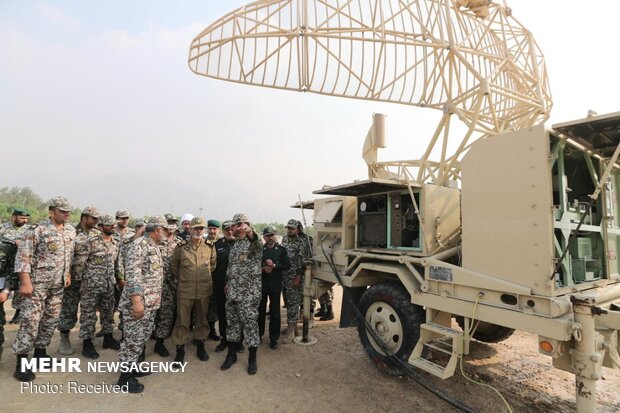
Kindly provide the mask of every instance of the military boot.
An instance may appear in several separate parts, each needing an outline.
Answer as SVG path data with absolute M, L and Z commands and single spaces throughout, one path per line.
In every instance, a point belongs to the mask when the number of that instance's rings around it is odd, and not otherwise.
M 109 333 L 104 335 L 103 343 L 102 347 L 105 349 L 109 348 L 115 350 L 119 350 L 120 346 L 119 342 L 114 339 L 112 333 Z
M 18 354 L 16 361 L 16 368 L 14 374 L 14 378 L 21 382 L 27 382 L 35 380 L 35 375 L 30 368 L 26 368 L 22 370 L 21 363 L 23 359 L 27 360 L 27 355 L 22 355 Z
M 127 386 L 127 388 L 129 393 L 141 393 L 144 389 L 144 385 L 138 382 L 132 373 L 121 373 L 117 385 L 122 386 Z
M 221 370 L 226 370 L 230 368 L 237 360 L 237 353 L 236 355 L 238 344 L 239 346 L 239 342 L 229 342 L 228 345 L 228 352 L 224 362 L 221 366 Z
M 91 359 L 95 359 L 99 358 L 99 355 L 94 346 L 91 339 L 84 339 L 83 342 L 82 355 L 86 357 Z
M 146 346 L 143 346 L 142 352 L 141 353 L 138 358 L 138 363 L 140 363 L 144 361 L 145 359 L 145 352 Z
M 282 344 L 286 344 L 291 343 L 294 339 L 296 335 L 296 323 L 292 322 L 287 323 L 287 328 L 283 339 L 282 340 Z
M 257 353 L 257 347 L 249 347 L 248 369 L 247 371 L 249 375 L 253 375 L 257 373 L 257 361 L 256 357 Z
M 318 312 L 315 313 L 315 317 L 324 317 L 327 313 L 326 307 L 325 306 L 321 306 Z
M 175 360 L 174 358 L 175 363 L 181 363 L 184 361 L 185 353 L 185 349 L 184 345 L 177 345 L 176 348 L 176 353 Z
M 165 346 L 164 343 L 164 339 L 161 339 L 157 338 L 155 346 L 153 351 L 162 357 L 167 357 L 169 356 L 169 352 Z
M 221 338 L 218 334 L 215 328 L 215 322 L 213 321 L 209 322 L 208 323 L 210 330 L 208 337 L 210 339 L 215 341 L 219 341 Z
M 37 359 L 37 366 L 41 366 L 41 361 L 45 359 L 51 359 L 51 358 L 46 352 L 46 348 L 35 348 L 34 350 L 33 359 Z
M 59 346 L 58 351 L 61 355 L 72 355 L 74 352 L 73 348 L 72 348 L 69 336 L 69 332 L 70 331 L 66 330 L 60 332 L 60 342 Z
M 222 339 L 215 349 L 215 352 L 221 352 L 227 348 L 228 347 L 228 343 L 226 339 L 224 338 L 222 338 Z
M 334 318 L 334 314 L 332 305 L 328 305 L 327 308 L 326 312 L 320 319 L 320 321 L 326 321 L 333 320 Z
M 207 361 L 209 360 L 209 356 L 205 348 L 205 344 L 204 340 L 199 340 L 197 346 L 197 357 L 202 361 Z
M 9 322 L 9 324 L 19 324 L 20 320 L 20 309 L 16 309 L 16 310 L 13 317 L 12 318 Z

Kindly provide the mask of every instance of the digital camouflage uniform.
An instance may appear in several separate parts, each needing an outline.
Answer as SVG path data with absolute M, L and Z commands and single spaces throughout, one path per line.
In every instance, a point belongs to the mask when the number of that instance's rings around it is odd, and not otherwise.
M 163 275 L 163 264 L 161 251 L 158 245 L 152 239 L 148 232 L 145 235 L 132 242 L 127 250 L 124 263 L 126 285 L 121 294 L 119 305 L 124 324 L 123 329 L 124 335 L 118 356 L 120 362 L 137 362 L 145 344 L 153 332 L 156 311 L 161 306 L 161 298 Z M 144 316 L 139 319 L 135 319 L 132 312 L 132 295 L 140 295 L 144 305 Z M 165 224 L 165 219 L 161 218 Z
M 156 339 L 164 339 L 170 336 L 175 319 L 176 311 L 176 295 L 177 288 L 176 279 L 172 274 L 170 266 L 171 258 L 178 241 L 174 238 L 171 240 L 165 240 L 159 247 L 161 251 L 164 271 L 162 290 L 162 295 L 161 306 L 157 311 L 155 321 L 155 327 L 154 334 Z
M 75 268 L 75 257 L 72 263 L 71 274 L 72 276 L 71 285 L 65 289 L 63 296 L 61 309 L 58 326 L 58 330 L 62 332 L 67 332 L 75 327 L 78 319 L 78 307 L 81 297 L 80 293 L 81 285 L 82 273 Z M 95 228 L 90 229 L 85 231 L 79 224 L 76 228 L 76 235 L 74 257 L 84 248 L 88 239 L 99 234 L 99 230 Z
M 135 233 L 136 232 L 127 227 L 124 232 L 120 232 L 118 226 L 112 237 L 119 242 L 119 256 L 120 262 L 124 264 L 128 250 L 133 240 Z M 122 289 L 115 283 L 114 289 L 115 309 L 118 309 Z M 121 269 L 116 275 L 117 282 L 125 280 L 124 265 L 121 265 Z M 122 313 L 119 309 L 120 314 L 119 329 L 122 330 Z
M 20 325 L 13 348 L 13 352 L 19 355 L 26 355 L 33 347 L 44 349 L 49 343 L 57 324 L 61 306 L 65 280 L 69 274 L 74 251 L 74 243 L 76 236 L 75 228 L 68 224 L 64 224 L 64 229 L 59 231 L 50 220 L 46 221 L 27 230 L 18 248 L 15 265 L 15 273 L 29 273 L 33 288 L 32 296 L 23 299 L 21 310 L 22 316 Z
M 284 274 L 283 281 L 283 285 L 286 291 L 287 321 L 290 324 L 297 323 L 303 298 L 303 289 L 304 259 L 312 257 L 312 249 L 311 251 L 312 239 L 307 235 L 302 233 L 296 236 L 283 235 L 281 244 L 287 251 L 291 266 L 289 270 Z M 299 287 L 294 285 L 294 280 L 298 275 L 302 275 L 302 282 Z
M 226 308 L 227 326 L 226 333 L 228 342 L 240 342 L 242 330 L 249 347 L 258 347 L 260 340 L 258 324 L 258 308 L 262 294 L 261 282 L 262 262 L 262 244 L 259 236 L 253 232 L 254 240 L 252 241 L 246 237 L 240 240 L 236 240 L 229 253 L 229 264 L 227 270 L 227 291 Z
M 82 274 L 81 287 L 80 320 L 80 329 L 79 338 L 83 340 L 94 338 L 97 318 L 95 310 L 99 309 L 100 315 L 101 330 L 104 335 L 112 333 L 114 328 L 113 318 L 114 314 L 114 295 L 115 273 L 119 271 L 120 262 L 118 241 L 112 239 L 108 241 L 104 240 L 102 233 L 91 235 L 78 250 L 76 245 L 75 262 L 73 266 L 76 273 Z
M 2 239 L 14 242 L 21 239 L 26 230 L 31 226 L 28 223 L 20 227 L 14 226 L 11 222 L 7 222 L 0 227 L 0 240 Z M 12 308 L 16 310 L 20 308 L 20 304 L 23 298 L 16 292 L 13 296 L 12 303 L 11 301 Z M 16 291 L 19 288 L 18 281 L 11 288 Z

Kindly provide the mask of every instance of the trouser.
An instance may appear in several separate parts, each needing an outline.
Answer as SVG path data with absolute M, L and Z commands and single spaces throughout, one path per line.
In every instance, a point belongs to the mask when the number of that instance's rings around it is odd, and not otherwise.
M 176 294 L 177 294 L 176 290 L 168 281 L 164 281 L 162 289 L 162 295 L 161 306 L 157 311 L 155 321 L 155 328 L 154 332 L 155 338 L 160 339 L 168 338 L 171 334 L 173 326 L 175 322 L 177 301 Z
M 27 297 L 22 300 L 21 307 L 21 320 L 13 348 L 14 354 L 24 355 L 34 348 L 46 348 L 49 344 L 52 336 L 58 324 L 63 297 L 63 287 L 57 287 L 49 288 L 45 285 L 33 283 L 33 289 L 31 297 Z
M 70 330 L 75 327 L 78 319 L 78 306 L 80 302 L 80 298 L 81 280 L 72 280 L 70 286 L 65 289 L 63 297 L 58 326 L 59 331 L 65 331 Z
M 100 311 L 101 330 L 103 334 L 109 334 L 113 332 L 114 326 L 114 295 L 113 286 L 105 287 L 86 288 L 83 283 L 81 291 L 80 316 L 80 327 L 79 338 L 82 340 L 95 338 L 96 323 L 97 319 L 96 312 L 98 307 Z
M 219 334 L 226 340 L 227 321 L 226 310 L 226 296 L 224 290 L 224 284 L 214 283 L 212 301 L 215 301 L 218 315 Z
M 207 314 L 210 297 L 198 299 L 185 299 L 177 297 L 177 305 L 176 320 L 174 328 L 172 332 L 172 343 L 175 345 L 186 345 L 190 340 L 191 336 L 189 327 L 192 320 L 192 309 L 194 309 L 194 315 L 195 323 L 193 331 L 193 338 L 197 340 L 205 340 L 209 332 L 209 328 L 207 320 Z
M 247 296 L 241 301 L 236 301 L 226 300 L 226 313 L 228 325 L 226 330 L 227 340 L 230 342 L 238 342 L 242 340 L 242 332 L 249 347 L 258 347 L 260 343 L 260 339 L 258 325 L 258 308 L 261 298 L 260 294 L 255 296 Z
M 269 325 L 269 336 L 270 340 L 275 341 L 279 340 L 281 327 L 280 307 L 280 297 L 282 290 L 282 277 L 281 273 L 272 273 L 267 276 L 263 276 L 262 283 L 262 298 L 259 307 L 259 316 L 258 320 L 259 328 L 259 334 L 262 339 L 265 329 L 267 299 L 269 298 L 269 312 L 270 316 Z
M 217 305 L 215 301 L 216 300 L 210 300 L 208 309 L 207 314 L 207 321 L 210 323 L 214 323 L 218 321 Z
M 124 323 L 123 338 L 121 341 L 118 356 L 120 362 L 127 362 L 129 363 L 136 362 L 141 353 L 153 330 L 156 310 L 145 308 L 144 316 L 139 320 L 134 319 L 131 310 L 131 302 L 126 307 L 121 310 L 124 318 Z
M 294 285 L 295 274 L 285 274 L 283 278 L 283 283 L 286 288 L 287 321 L 289 324 L 298 322 L 301 304 L 302 304 L 303 294 L 303 290 L 301 285 L 298 287 Z
M 5 341 L 4 330 L 4 326 L 6 323 L 6 316 L 4 308 L 4 302 L 3 302 L 1 303 L 0 304 L 0 354 L 1 356 L 2 352 L 3 345 Z
M 13 292 L 13 296 L 12 300 L 11 305 L 13 309 L 17 310 L 21 308 L 21 303 L 23 299 L 24 298 L 20 295 L 18 290 L 17 290 Z

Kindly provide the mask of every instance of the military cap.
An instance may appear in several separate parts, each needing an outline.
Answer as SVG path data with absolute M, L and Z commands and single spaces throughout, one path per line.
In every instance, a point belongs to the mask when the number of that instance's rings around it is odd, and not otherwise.
M 191 228 L 202 227 L 206 227 L 205 221 L 203 218 L 199 217 L 195 217 L 191 220 L 190 224 Z
M 222 225 L 222 229 L 226 229 L 232 227 L 232 225 L 234 225 L 233 221 L 229 220 L 225 220 Z
M 116 220 L 113 216 L 109 214 L 105 214 L 99 218 L 98 224 L 107 226 L 114 225 L 116 224 Z
M 264 236 L 269 235 L 273 235 L 277 232 L 276 231 L 275 227 L 271 226 L 268 226 L 264 228 L 262 233 L 263 235 Z
M 163 216 L 165 217 L 167 221 L 171 221 L 178 222 L 178 218 L 173 214 L 171 213 L 167 213 Z
M 211 219 L 207 221 L 207 226 L 210 227 L 214 227 L 221 228 L 221 223 L 219 220 Z
M 123 209 L 116 211 L 116 218 L 129 218 L 129 214 L 128 210 L 124 209 Z
M 136 227 L 140 227 L 146 225 L 146 219 L 141 219 L 137 221 L 136 222 L 134 226 Z
M 175 223 L 169 223 L 167 227 L 168 231 L 172 231 L 173 232 L 178 230 L 179 228 L 177 224 Z
M 24 208 L 14 208 L 12 214 L 14 216 L 30 216 L 30 214 L 28 210 Z
M 94 206 L 88 206 L 83 209 L 82 214 L 91 216 L 91 217 L 95 218 L 99 218 L 100 216 L 99 210 Z
M 155 226 L 166 227 L 167 229 L 168 224 L 165 218 L 166 217 L 160 216 L 150 217 L 147 223 L 147 225 L 151 226 Z
M 286 227 L 287 228 L 300 228 L 302 225 L 300 221 L 294 219 L 290 219 L 287 224 Z
M 249 223 L 249 219 L 246 214 L 242 213 L 237 213 L 239 214 L 235 214 L 232 220 L 233 222 L 233 224 L 248 223 Z
M 69 212 L 73 209 L 72 208 L 67 199 L 63 197 L 58 196 L 58 197 L 53 197 L 49 204 L 49 207 L 61 210 L 62 211 Z

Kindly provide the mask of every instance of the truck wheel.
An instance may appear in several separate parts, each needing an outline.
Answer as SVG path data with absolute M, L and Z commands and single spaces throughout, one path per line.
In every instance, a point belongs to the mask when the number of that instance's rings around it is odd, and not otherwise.
M 377 343 L 366 329 L 366 324 L 358 319 L 357 327 L 360 340 L 366 352 L 377 367 L 391 374 L 403 374 L 402 365 L 392 358 L 392 354 L 399 358 L 408 364 L 408 359 L 420 336 L 420 326 L 425 320 L 425 312 L 422 307 L 412 304 L 410 300 L 410 295 L 404 287 L 397 283 L 385 283 L 370 287 L 362 296 L 359 302 L 359 310 L 369 324 L 383 341 L 387 354 Z
M 511 336 L 515 330 L 510 328 L 486 322 L 480 321 L 478 326 L 473 336 L 476 340 L 488 343 L 497 343 L 505 340 Z M 457 322 L 462 329 L 464 329 L 464 318 L 459 316 L 455 317 Z

